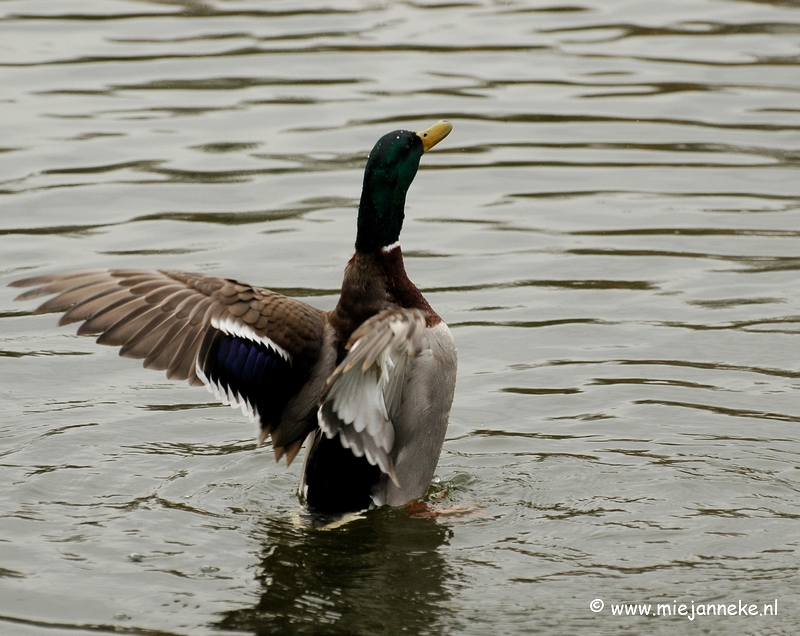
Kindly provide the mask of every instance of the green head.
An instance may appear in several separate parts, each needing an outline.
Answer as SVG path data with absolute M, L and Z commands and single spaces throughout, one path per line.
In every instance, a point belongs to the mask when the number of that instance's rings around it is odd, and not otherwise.
M 359 210 L 356 249 L 362 252 L 374 252 L 398 242 L 404 218 L 404 209 L 406 194 L 416 174 L 422 154 L 446 137 L 452 128 L 450 122 L 440 121 L 429 128 L 417 133 L 409 131 L 394 131 L 383 136 L 375 145 L 367 161 Z

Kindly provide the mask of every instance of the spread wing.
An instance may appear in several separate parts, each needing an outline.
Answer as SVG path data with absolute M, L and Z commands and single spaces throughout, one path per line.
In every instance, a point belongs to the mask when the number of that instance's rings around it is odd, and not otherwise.
M 347 345 L 349 352 L 330 377 L 320 401 L 318 414 L 320 427 L 329 439 L 338 434 L 343 446 L 350 449 L 357 457 L 365 456 L 371 465 L 377 465 L 399 487 L 392 457 L 395 435 L 393 420 L 400 406 L 406 370 L 411 360 L 420 353 L 426 324 L 425 316 L 421 311 L 413 309 L 387 309 L 364 322 L 352 335 Z
M 300 392 L 320 354 L 325 326 L 325 313 L 302 302 L 265 289 L 231 280 L 184 272 L 161 271 L 104 270 L 43 276 L 14 282 L 12 286 L 33 288 L 16 298 L 22 300 L 57 294 L 36 309 L 34 313 L 65 312 L 58 324 L 82 322 L 77 334 L 99 334 L 97 343 L 121 347 L 120 356 L 143 359 L 145 368 L 166 370 L 168 377 L 206 386 L 225 403 L 241 407 L 242 411 L 260 424 L 259 443 L 271 434 L 277 459 L 285 453 L 290 463 L 316 419 L 296 410 L 296 421 L 287 421 L 282 415 L 289 401 Z M 315 408 L 316 399 L 310 399 L 308 410 Z

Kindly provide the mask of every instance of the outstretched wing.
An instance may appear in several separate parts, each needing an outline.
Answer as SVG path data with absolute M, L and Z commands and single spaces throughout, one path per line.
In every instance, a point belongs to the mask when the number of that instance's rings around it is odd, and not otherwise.
M 358 457 L 365 456 L 371 465 L 376 465 L 399 487 L 392 457 L 395 435 L 393 420 L 400 406 L 406 370 L 411 360 L 420 353 L 426 324 L 425 315 L 420 310 L 393 308 L 379 313 L 363 323 L 352 335 L 346 347 L 349 352 L 331 375 L 320 401 L 318 414 L 320 427 L 329 439 L 339 434 L 341 443 Z
M 295 456 L 309 430 L 307 414 L 299 413 L 299 421 L 287 422 L 281 417 L 287 404 L 301 390 L 320 354 L 325 326 L 325 313 L 307 304 L 271 291 L 231 280 L 190 273 L 166 271 L 105 270 L 51 275 L 16 281 L 11 286 L 35 288 L 20 295 L 18 301 L 56 293 L 33 313 L 66 312 L 59 321 L 61 325 L 82 321 L 77 334 L 99 334 L 97 343 L 121 347 L 121 356 L 143 359 L 145 368 L 166 370 L 167 377 L 205 385 L 225 403 L 237 406 L 261 424 L 260 443 L 271 433 L 277 458 L 286 453 L 288 462 Z M 314 407 L 316 400 L 310 399 L 307 411 Z

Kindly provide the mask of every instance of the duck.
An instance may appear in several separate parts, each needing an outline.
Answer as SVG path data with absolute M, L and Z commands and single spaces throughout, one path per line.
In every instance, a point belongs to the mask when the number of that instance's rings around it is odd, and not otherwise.
M 165 371 L 168 378 L 206 387 L 224 404 L 240 408 L 257 426 L 257 447 L 270 439 L 276 460 L 290 465 L 306 443 L 298 494 L 311 511 L 327 514 L 357 512 L 373 507 L 410 505 L 427 494 L 442 450 L 456 386 L 457 350 L 450 329 L 408 277 L 399 240 L 405 214 L 406 196 L 423 155 L 451 133 L 452 123 L 442 120 L 420 132 L 397 130 L 380 137 L 367 158 L 358 213 L 354 255 L 346 265 L 338 304 L 328 312 L 268 289 L 231 279 L 184 271 L 113 269 L 57 273 L 13 281 L 11 287 L 33 288 L 17 296 L 16 301 L 52 296 L 33 310 L 33 314 L 63 312 L 58 325 L 79 323 L 78 335 L 95 335 L 99 344 L 120 347 L 120 356 L 142 360 L 145 368 Z

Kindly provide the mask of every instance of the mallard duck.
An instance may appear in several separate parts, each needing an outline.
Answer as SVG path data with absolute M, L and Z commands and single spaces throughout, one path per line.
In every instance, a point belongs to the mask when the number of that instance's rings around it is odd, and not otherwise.
M 325 513 L 356 511 L 375 505 L 402 506 L 425 495 L 434 473 L 444 440 L 455 389 L 457 358 L 453 334 L 407 276 L 399 240 L 407 191 L 415 177 L 422 155 L 449 134 L 453 125 L 442 120 L 421 132 L 395 131 L 381 137 L 368 156 L 358 214 L 355 253 L 346 266 L 338 305 L 330 313 L 261 287 L 203 274 L 172 271 L 103 270 L 48 275 L 11 282 L 12 286 L 34 288 L 17 297 L 19 301 L 57 293 L 33 313 L 65 312 L 58 324 L 81 323 L 77 334 L 98 334 L 97 343 L 121 347 L 120 356 L 143 359 L 145 368 L 166 370 L 167 377 L 205 386 L 224 403 L 239 408 L 257 424 L 259 446 L 270 436 L 276 459 L 291 463 L 306 440 L 307 445 L 299 492 L 311 509 Z

